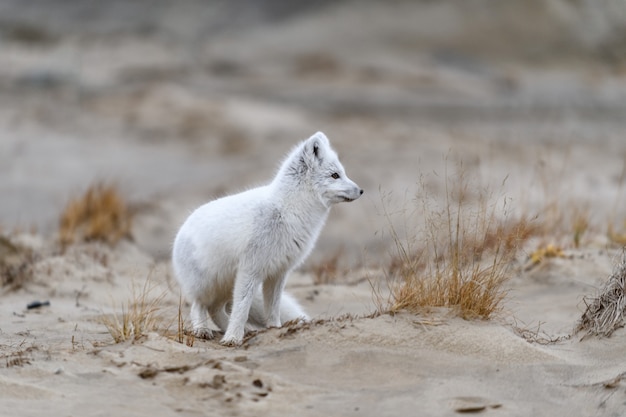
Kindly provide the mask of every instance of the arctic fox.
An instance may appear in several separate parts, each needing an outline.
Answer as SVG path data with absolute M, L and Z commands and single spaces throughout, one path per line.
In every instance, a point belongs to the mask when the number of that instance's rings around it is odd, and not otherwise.
M 194 333 L 199 337 L 212 339 L 213 335 L 207 324 L 207 313 L 224 334 L 221 343 L 227 345 L 241 345 L 246 330 L 255 326 L 279 327 L 285 322 L 297 319 L 309 320 L 307 316 L 295 300 L 283 291 L 288 273 L 304 261 L 312 250 L 333 204 L 355 200 L 363 194 L 363 190 L 347 177 L 343 167 L 325 135 L 318 132 L 294 148 L 281 165 L 273 181 L 267 185 L 215 200 L 196 209 L 183 224 L 174 240 L 172 260 L 175 275 L 187 299 L 192 302 L 190 316 Z

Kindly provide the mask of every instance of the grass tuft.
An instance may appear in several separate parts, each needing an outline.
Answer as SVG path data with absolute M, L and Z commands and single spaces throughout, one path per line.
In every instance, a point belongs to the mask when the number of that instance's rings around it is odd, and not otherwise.
M 422 181 L 422 196 L 416 200 L 418 207 L 411 216 L 423 220 L 423 229 L 418 231 L 415 237 L 402 239 L 391 221 L 389 212 L 385 209 L 384 214 L 388 220 L 390 233 L 395 243 L 395 253 L 388 269 L 388 276 L 390 283 L 390 297 L 386 302 L 378 300 L 376 304 L 384 307 L 384 312 L 395 313 L 403 310 L 418 313 L 429 307 L 447 307 L 457 311 L 460 317 L 488 319 L 501 310 L 501 304 L 507 293 L 503 285 L 508 279 L 507 269 L 519 246 L 535 232 L 535 225 L 525 217 L 514 221 L 507 220 L 507 199 L 494 199 L 491 193 L 481 190 L 470 199 L 469 181 L 461 174 L 456 178 L 453 190 L 446 171 L 444 204 L 428 195 Z
M 33 276 L 33 265 L 35 261 L 35 255 L 32 250 L 13 243 L 8 237 L 0 235 L 0 287 L 7 290 L 17 290 L 21 288 L 28 282 L 32 280 Z
M 586 333 L 584 337 L 593 335 L 603 337 L 608 337 L 617 329 L 624 325 L 624 317 L 626 314 L 626 252 L 624 252 L 621 260 L 615 267 L 612 273 L 605 284 L 601 288 L 598 295 L 594 297 L 585 297 L 584 301 L 586 305 L 586 309 L 578 323 L 575 329 L 576 333 L 583 331 Z
M 185 323 L 183 311 L 183 300 L 182 295 L 179 295 L 179 300 L 177 314 L 177 330 L 174 336 L 174 340 L 180 344 L 184 344 L 189 347 L 193 347 L 195 341 L 195 337 L 194 333 L 185 329 Z
M 126 304 L 122 304 L 121 310 L 121 315 L 117 313 L 101 316 L 101 322 L 104 324 L 116 343 L 137 340 L 144 336 L 150 332 L 159 330 L 162 319 L 160 312 L 162 304 L 167 292 L 164 291 L 155 296 L 156 285 L 152 281 L 150 275 L 148 277 L 139 292 L 133 285 L 132 293 L 132 297 Z
M 529 255 L 529 259 L 532 265 L 536 265 L 542 262 L 547 258 L 564 258 L 565 254 L 562 249 L 562 248 L 553 244 L 549 244 L 543 247 L 540 247 L 533 252 Z
M 68 202 L 60 218 L 60 243 L 64 247 L 78 241 L 89 241 L 98 240 L 113 245 L 123 238 L 130 238 L 132 217 L 131 212 L 115 186 L 99 183 L 88 188 L 84 195 Z

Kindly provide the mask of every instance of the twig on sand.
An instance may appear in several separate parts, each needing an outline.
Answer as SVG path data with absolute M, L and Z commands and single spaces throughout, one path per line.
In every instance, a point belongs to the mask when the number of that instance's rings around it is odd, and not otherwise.
M 571 335 L 567 334 L 563 335 L 551 335 L 544 331 L 541 327 L 543 323 L 542 322 L 538 322 L 537 326 L 534 330 L 526 326 L 522 327 L 518 325 L 516 320 L 514 318 L 514 322 L 512 325 L 512 329 L 521 337 L 529 343 L 534 343 L 542 345 L 549 345 L 563 342 L 570 339 Z

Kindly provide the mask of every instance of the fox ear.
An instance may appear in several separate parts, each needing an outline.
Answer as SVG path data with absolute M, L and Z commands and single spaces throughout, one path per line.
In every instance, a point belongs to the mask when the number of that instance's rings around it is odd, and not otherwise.
M 314 161 L 320 162 L 323 158 L 324 154 L 323 148 L 324 144 L 318 137 L 314 136 L 309 138 L 306 143 L 304 147 L 304 152 L 307 160 L 311 161 L 311 163 Z
M 321 150 L 323 146 L 328 146 L 329 142 L 326 136 L 321 132 L 317 132 L 308 139 L 312 142 L 312 149 L 314 157 L 321 160 L 322 158 L 322 152 Z

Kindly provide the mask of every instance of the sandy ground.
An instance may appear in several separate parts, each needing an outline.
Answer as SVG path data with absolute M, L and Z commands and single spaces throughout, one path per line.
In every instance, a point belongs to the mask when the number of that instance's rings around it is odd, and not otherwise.
M 319 3 L 304 9 L 273 2 L 151 2 L 109 2 L 88 7 L 80 2 L 0 2 L 0 230 L 34 252 L 32 280 L 21 289 L 0 294 L 0 414 L 21 416 L 130 415 L 238 415 L 365 416 L 420 415 L 449 416 L 465 410 L 505 416 L 550 415 L 620 416 L 626 414 L 626 332 L 619 330 L 609 339 L 569 337 L 584 308 L 583 299 L 606 280 L 622 250 L 605 235 L 610 223 L 620 232 L 624 229 L 623 184 L 626 149 L 626 82 L 623 59 L 612 40 L 621 33 L 612 13 L 574 8 L 568 1 L 484 9 L 487 1 Z M 322 129 L 339 153 L 349 176 L 366 190 L 360 201 L 335 207 L 312 256 L 287 284 L 316 322 L 307 326 L 261 332 L 236 349 L 222 347 L 215 341 L 195 340 L 192 347 L 176 342 L 179 294 L 169 269 L 169 250 L 174 234 L 190 210 L 209 199 L 269 180 L 281 158 L 295 143 Z M 384 207 L 394 213 L 410 209 L 414 196 L 426 192 L 443 197 L 445 170 L 456 172 L 461 165 L 475 187 L 489 187 L 506 200 L 512 215 L 524 214 L 554 226 L 554 234 L 530 240 L 513 263 L 503 312 L 491 321 L 466 321 L 443 309 L 427 314 L 365 317 L 376 310 L 370 282 L 384 284 L 392 247 Z M 62 254 L 56 242 L 59 215 L 67 201 L 98 180 L 115 182 L 136 210 L 132 239 L 112 247 L 99 243 L 76 244 Z M 100 317 L 120 312 L 149 276 L 160 296 L 161 329 L 136 342 L 114 343 Z M 528 254 L 549 242 L 562 246 L 566 256 L 528 267 Z M 314 270 L 339 252 L 339 275 L 329 284 L 316 283 Z M 572 243 L 573 218 L 583 212 L 590 225 L 577 249 Z M 33 300 L 50 300 L 50 306 L 27 311 L 26 305 Z M 402 230 L 403 220 L 393 215 L 391 221 Z

